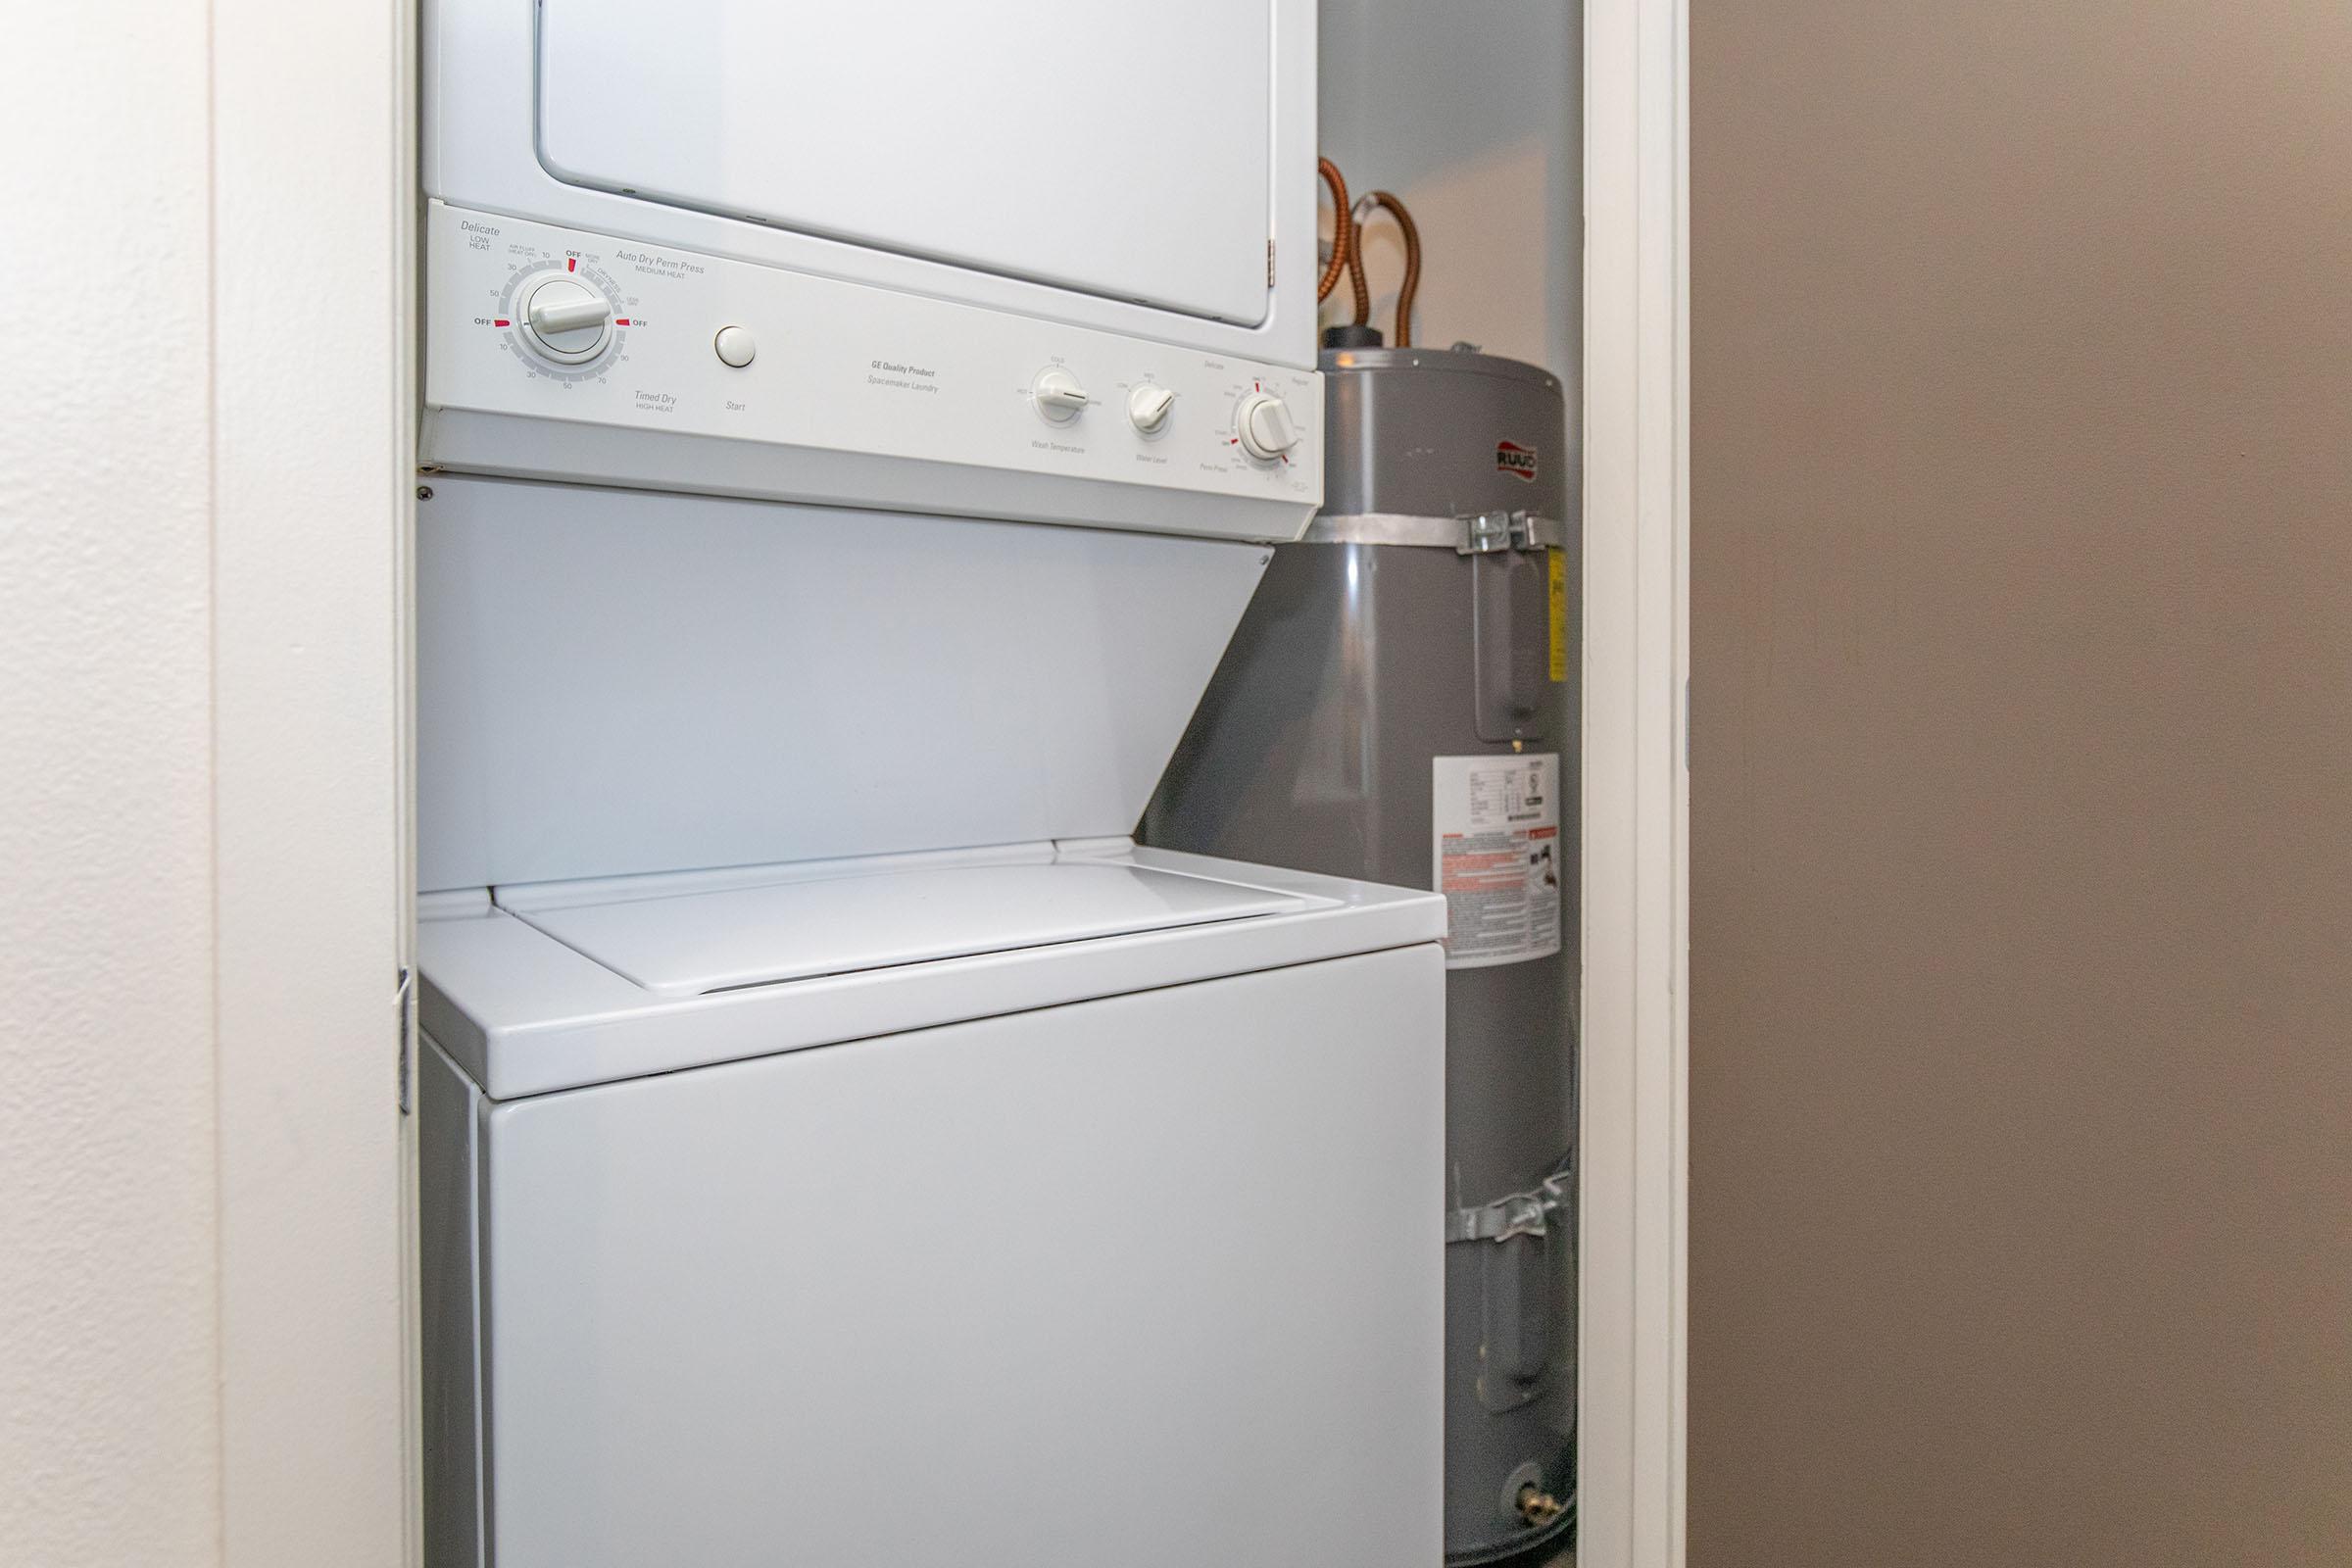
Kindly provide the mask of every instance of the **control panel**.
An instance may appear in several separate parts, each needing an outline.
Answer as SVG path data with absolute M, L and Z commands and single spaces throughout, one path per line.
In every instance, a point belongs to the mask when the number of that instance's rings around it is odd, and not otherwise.
M 678 488 L 1269 538 L 1294 537 L 1321 500 L 1319 375 L 867 285 L 433 204 L 428 220 L 425 458 L 455 466 Z M 548 421 L 612 431 L 596 441 L 533 439 L 531 428 Z M 679 456 L 708 442 L 727 443 L 722 459 L 698 464 Z M 874 459 L 867 495 L 841 457 Z M 621 431 L 670 438 L 647 444 L 633 457 Z

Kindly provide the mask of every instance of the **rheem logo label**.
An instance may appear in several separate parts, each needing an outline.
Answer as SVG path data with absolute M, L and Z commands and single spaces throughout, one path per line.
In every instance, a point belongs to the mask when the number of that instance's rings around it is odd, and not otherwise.
M 1537 450 L 1506 440 L 1498 441 L 1496 449 L 1496 466 L 1500 471 L 1510 474 L 1524 482 L 1533 482 L 1538 476 L 1539 462 Z

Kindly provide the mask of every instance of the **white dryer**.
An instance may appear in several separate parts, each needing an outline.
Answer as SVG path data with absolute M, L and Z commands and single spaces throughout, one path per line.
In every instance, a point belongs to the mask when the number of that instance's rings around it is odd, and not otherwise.
M 1314 360 L 1316 0 L 1191 0 L 1175 6 L 974 4 L 965 0 L 714 0 L 651 8 L 633 0 L 423 0 L 421 175 L 427 194 L 456 213 L 517 217 L 1306 369 Z
M 426 321 L 424 460 L 463 470 L 972 514 L 1272 536 L 1293 534 L 1320 499 L 1320 383 L 1315 368 L 1315 0 L 1198 0 L 1182 6 L 1008 6 L 955 0 L 710 0 L 653 9 L 629 0 L 425 0 L 422 84 Z

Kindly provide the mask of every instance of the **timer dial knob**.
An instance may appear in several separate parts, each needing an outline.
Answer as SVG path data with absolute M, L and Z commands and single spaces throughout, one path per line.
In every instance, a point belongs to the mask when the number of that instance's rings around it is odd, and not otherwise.
M 1088 405 L 1089 396 L 1082 384 L 1066 368 L 1051 368 L 1039 373 L 1032 385 L 1032 396 L 1039 411 L 1049 421 L 1066 423 L 1076 418 Z
M 530 347 L 544 357 L 562 364 L 580 364 L 598 357 L 611 341 L 614 310 L 601 293 L 575 276 L 560 272 L 524 285 L 520 334 Z
M 1277 395 L 1259 390 L 1243 397 L 1236 414 L 1236 433 L 1243 448 L 1250 457 L 1262 461 L 1278 460 L 1299 444 L 1300 434 L 1285 401 Z

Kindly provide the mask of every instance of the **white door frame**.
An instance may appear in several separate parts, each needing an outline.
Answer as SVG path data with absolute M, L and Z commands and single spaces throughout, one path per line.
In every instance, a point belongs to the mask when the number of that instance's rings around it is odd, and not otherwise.
M 414 1132 L 399 1103 L 400 989 L 410 919 L 405 823 L 406 570 L 414 486 L 414 4 L 407 0 L 298 4 L 291 0 L 214 0 L 211 10 L 215 946 L 221 1561 L 390 1568 L 416 1561 L 414 1247 L 408 1221 Z
M 1585 73 L 1585 625 L 1583 790 L 1583 1059 L 1579 1561 L 1587 1568 L 1680 1568 L 1684 1555 L 1688 1009 L 1686 692 L 1688 664 L 1688 0 L 1587 0 Z

